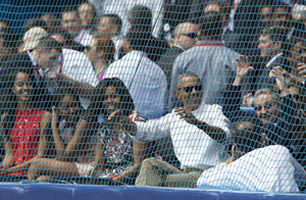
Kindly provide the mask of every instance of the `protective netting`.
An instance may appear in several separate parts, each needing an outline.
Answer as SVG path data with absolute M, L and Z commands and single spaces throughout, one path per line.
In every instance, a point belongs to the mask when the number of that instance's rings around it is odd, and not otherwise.
M 87 185 L 125 185 L 193 188 L 295 193 L 304 192 L 306 177 L 305 143 L 306 123 L 305 105 L 306 53 L 306 2 L 302 0 L 293 1 L 245 0 L 115 0 L 92 0 L 88 2 L 80 1 L 67 1 L 52 4 L 43 2 L 13 1 L 1 4 L 0 36 L 1 68 L 0 76 L 1 142 L 1 165 L 0 176 L 1 182 L 82 184 Z

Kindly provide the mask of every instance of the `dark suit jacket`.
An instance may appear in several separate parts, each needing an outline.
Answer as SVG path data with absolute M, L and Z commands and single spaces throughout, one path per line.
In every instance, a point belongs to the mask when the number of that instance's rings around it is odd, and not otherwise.
M 145 51 L 148 55 L 148 58 L 153 61 L 156 62 L 157 62 L 164 53 L 165 51 L 169 49 L 169 46 L 166 40 L 162 39 L 158 39 L 150 35 L 148 44 Z
M 168 91 L 170 88 L 171 79 L 172 71 L 172 67 L 174 62 L 178 55 L 185 51 L 181 48 L 175 46 L 172 48 L 167 50 L 163 56 L 162 55 L 158 62 L 159 63 L 157 63 L 164 72 L 166 76 L 168 84 Z

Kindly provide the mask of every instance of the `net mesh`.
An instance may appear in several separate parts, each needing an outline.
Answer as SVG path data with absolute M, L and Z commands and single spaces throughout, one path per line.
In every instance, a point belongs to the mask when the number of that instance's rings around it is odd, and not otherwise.
M 1 2 L 0 37 L 0 58 L 1 62 L 0 83 L 1 135 L 0 139 L 1 161 L 0 176 L 1 182 L 77 184 L 84 185 L 123 185 L 233 190 L 282 193 L 304 193 L 306 176 L 305 171 L 305 115 L 306 43 L 305 39 L 306 1 L 230 0 L 155 0 L 91 0 L 87 1 L 64 1 L 55 3 L 20 1 Z

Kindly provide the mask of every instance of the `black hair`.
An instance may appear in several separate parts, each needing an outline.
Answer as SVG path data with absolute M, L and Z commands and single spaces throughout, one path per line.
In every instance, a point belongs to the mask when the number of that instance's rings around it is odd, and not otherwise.
M 114 14 L 107 14 L 102 16 L 104 17 L 102 18 L 109 18 L 110 20 L 111 25 L 115 27 L 118 27 L 119 28 L 118 33 L 120 33 L 122 28 L 122 21 L 120 17 L 118 15 Z
M 126 40 L 130 42 L 130 45 L 133 50 L 143 51 L 144 52 L 149 40 L 150 34 L 151 33 L 145 32 L 144 32 L 135 27 L 132 27 L 128 32 L 126 36 Z
M 136 27 L 143 30 L 148 30 L 151 28 L 152 20 L 152 15 L 151 11 L 147 6 L 141 5 L 136 5 L 130 10 L 129 17 L 130 22 L 132 26 L 132 27 Z
M 233 141 L 239 148 L 242 152 L 247 153 L 255 149 L 259 148 L 262 144 L 261 125 L 262 127 L 261 121 L 257 117 L 253 117 L 249 116 L 250 117 L 244 117 L 240 119 L 231 126 L 231 133 L 233 140 Z M 244 125 L 243 129 L 239 129 L 240 125 Z
M 60 103 L 65 96 L 71 96 L 75 98 L 73 99 L 75 99 L 78 106 L 81 107 L 81 103 L 79 97 L 76 93 L 74 89 L 67 87 L 60 87 L 56 89 L 53 95 L 53 100 L 55 108 L 58 108 Z
M 124 115 L 127 116 L 135 109 L 135 107 L 133 99 L 128 89 L 122 81 L 118 78 L 106 78 L 101 81 L 96 87 L 96 91 L 94 96 L 93 96 L 91 100 L 92 104 L 93 113 L 96 113 L 96 115 L 100 115 L 101 114 L 106 117 L 108 116 L 103 105 L 103 103 L 105 99 L 105 92 L 108 87 L 111 86 L 115 88 L 120 96 L 121 109 L 122 109 Z
M 36 81 L 32 63 L 30 60 L 14 60 L 16 61 L 12 61 L 11 66 L 15 68 L 15 70 L 12 70 L 10 76 L 7 87 L 6 88 L 7 94 L 5 98 L 4 105 L 6 115 L 3 121 L 3 128 L 5 135 L 9 136 L 9 131 L 10 131 L 14 124 L 14 120 L 18 104 L 17 97 L 12 91 L 14 88 L 14 86 L 18 73 L 23 73 L 28 74 L 33 85 L 33 95 L 31 101 L 31 102 L 33 106 L 38 108 L 39 103 L 39 99 L 36 94 L 38 94 L 38 90 L 39 90 L 36 86 Z

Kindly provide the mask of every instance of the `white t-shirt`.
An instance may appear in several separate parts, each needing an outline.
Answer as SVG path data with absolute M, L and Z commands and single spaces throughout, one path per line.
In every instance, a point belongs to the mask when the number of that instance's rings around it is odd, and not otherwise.
M 164 73 L 160 67 L 148 58 L 146 54 L 142 52 L 138 51 L 132 51 L 126 55 L 121 59 L 114 62 L 109 66 L 103 78 L 111 78 L 115 77 L 121 79 L 129 90 L 130 93 L 134 101 L 135 106 L 135 110 L 141 113 L 149 119 L 152 119 L 160 117 L 164 114 L 165 110 L 165 106 L 167 91 L 167 81 Z
M 151 140 L 171 136 L 174 152 L 181 164 L 182 169 L 186 167 L 195 168 L 200 168 L 205 169 L 212 166 L 215 166 L 222 163 L 228 156 L 225 152 L 225 143 L 221 144 L 214 140 L 203 131 L 196 126 L 191 124 L 180 118 L 181 116 L 175 113 L 175 108 L 172 112 L 159 119 L 153 120 L 149 120 L 145 123 L 141 122 L 136 122 L 137 126 L 137 134 L 133 139 Z M 229 129 L 229 120 L 223 115 L 221 106 L 217 105 L 207 105 L 202 103 L 198 109 L 191 112 L 199 120 L 204 121 L 209 125 L 218 127 L 224 130 L 228 138 L 230 134 Z
M 292 156 L 287 148 L 279 145 L 274 145 L 254 150 L 243 156 L 237 160 L 227 165 L 224 163 L 203 172 L 197 182 L 198 188 L 207 189 L 225 189 L 258 192 L 299 192 L 298 186 L 301 181 L 305 181 L 306 179 L 304 170 Z

